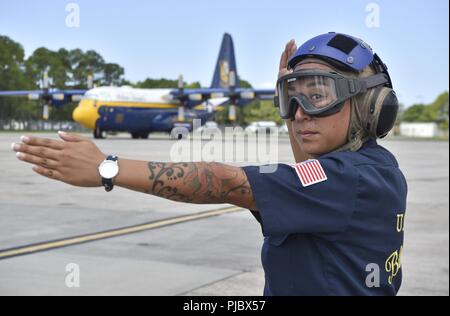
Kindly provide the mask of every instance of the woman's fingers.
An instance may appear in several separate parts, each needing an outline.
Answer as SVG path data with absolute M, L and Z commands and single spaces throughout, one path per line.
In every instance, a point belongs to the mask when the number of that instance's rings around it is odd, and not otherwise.
M 280 59 L 279 70 L 280 72 L 287 68 L 287 56 L 286 51 L 283 51 L 283 52 Z
M 32 168 L 33 171 L 45 177 L 56 180 L 63 181 L 63 179 L 61 175 L 58 171 L 50 169 L 40 166 L 34 165 Z
M 19 160 L 35 165 L 45 168 L 54 170 L 58 168 L 59 164 L 59 162 L 51 159 L 32 155 L 30 154 L 26 154 L 22 152 L 18 152 L 16 155 Z
M 286 69 L 288 66 L 288 62 L 293 54 L 296 52 L 297 48 L 295 41 L 296 40 L 291 40 L 287 45 L 285 50 L 286 56 Z
M 80 135 L 73 133 L 68 133 L 60 131 L 58 134 L 61 139 L 67 142 L 78 142 L 87 140 L 86 138 Z
M 98 170 L 98 166 L 106 157 L 93 142 L 77 134 L 67 133 L 59 133 L 61 140 L 54 140 L 37 137 L 21 137 L 22 143 L 13 143 L 12 148 L 16 153 L 18 159 L 25 162 L 34 165 L 33 170 L 37 173 L 48 178 L 57 180 L 77 186 L 88 187 L 101 186 L 101 179 Z
M 28 154 L 35 156 L 56 160 L 58 160 L 59 156 L 60 150 L 58 150 L 52 149 L 48 147 L 36 146 L 32 146 L 25 144 L 19 144 L 13 143 L 12 146 L 13 151 Z
M 297 50 L 297 45 L 295 43 L 295 41 L 294 41 L 291 47 L 289 57 L 288 55 L 288 60 L 290 59 L 292 55 L 294 55 Z
M 50 148 L 55 150 L 59 150 L 63 149 L 65 145 L 63 141 L 55 140 L 50 139 L 46 138 L 26 136 L 22 136 L 21 138 L 22 142 L 28 145 L 33 146 L 45 147 Z
M 287 43 L 283 52 L 280 59 L 279 72 L 278 77 L 280 77 L 289 73 L 288 66 L 288 62 L 292 55 L 296 52 L 297 48 L 294 38 Z
M 287 68 L 288 58 L 289 60 L 289 55 L 291 48 L 292 43 L 294 43 L 294 41 L 292 38 L 286 45 L 281 57 L 280 64 L 280 70 L 284 68 Z

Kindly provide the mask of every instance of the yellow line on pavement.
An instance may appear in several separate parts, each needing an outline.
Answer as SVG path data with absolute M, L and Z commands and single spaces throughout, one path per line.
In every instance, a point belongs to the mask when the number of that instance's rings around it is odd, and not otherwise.
M 44 242 L 30 245 L 26 245 L 4 250 L 0 250 L 0 260 L 9 258 L 19 256 L 70 246 L 76 245 L 89 242 L 131 234 L 158 228 L 182 223 L 226 214 L 243 211 L 245 209 L 236 206 L 208 211 L 202 212 L 160 220 L 148 223 L 142 224 L 121 228 L 74 237 L 65 238 L 60 240 Z

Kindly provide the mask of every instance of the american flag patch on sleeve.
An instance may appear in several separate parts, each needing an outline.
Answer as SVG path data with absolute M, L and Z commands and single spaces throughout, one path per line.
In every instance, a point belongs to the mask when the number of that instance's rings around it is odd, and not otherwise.
M 325 172 L 322 167 L 319 161 L 314 159 L 312 159 L 304 162 L 293 165 L 291 165 L 295 170 L 304 188 L 305 187 L 325 181 L 328 179 Z

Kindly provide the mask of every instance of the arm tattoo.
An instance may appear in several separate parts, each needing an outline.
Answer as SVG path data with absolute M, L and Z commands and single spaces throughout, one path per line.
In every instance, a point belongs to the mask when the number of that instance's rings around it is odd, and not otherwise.
M 171 163 L 149 162 L 148 165 L 150 185 L 146 192 L 150 194 L 176 201 L 199 204 L 212 204 L 229 203 L 239 205 L 235 202 L 246 200 L 254 201 L 253 196 L 249 182 L 242 168 L 235 167 L 218 163 L 207 163 L 203 162 L 193 163 Z

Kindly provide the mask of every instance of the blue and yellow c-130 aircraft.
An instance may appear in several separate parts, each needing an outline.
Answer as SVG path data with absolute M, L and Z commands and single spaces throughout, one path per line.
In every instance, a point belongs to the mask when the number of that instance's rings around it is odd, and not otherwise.
M 0 91 L 0 96 L 27 96 L 31 99 L 44 101 L 44 117 L 48 115 L 48 106 L 58 107 L 71 102 L 79 102 L 72 115 L 74 120 L 87 128 L 92 129 L 95 138 L 103 138 L 106 132 L 130 132 L 133 138 L 148 138 L 150 132 L 170 132 L 176 127 L 185 127 L 192 131 L 192 119 L 200 119 L 203 124 L 213 116 L 216 110 L 223 109 L 223 105 L 229 104 L 229 119 L 232 121 L 236 119 L 236 106 L 244 106 L 256 98 L 263 99 L 273 99 L 275 91 L 270 89 L 244 89 L 239 87 L 233 41 L 229 34 L 224 34 L 211 86 L 207 88 L 193 89 L 184 89 L 182 76 L 179 77 L 178 89 L 139 89 L 128 87 L 100 87 L 87 90 L 51 90 L 46 88 L 34 91 Z

